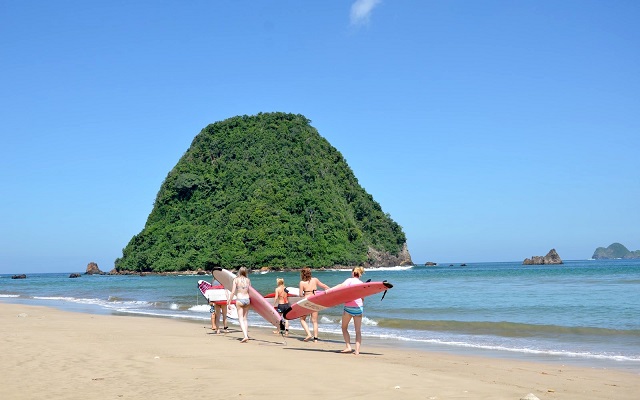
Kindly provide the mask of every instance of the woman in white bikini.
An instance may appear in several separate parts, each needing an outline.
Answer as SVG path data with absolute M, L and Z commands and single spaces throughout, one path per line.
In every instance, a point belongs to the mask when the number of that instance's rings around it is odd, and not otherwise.
M 234 293 L 236 297 L 236 308 L 237 310 L 239 323 L 244 336 L 240 343 L 245 343 L 249 340 L 248 333 L 248 328 L 247 317 L 250 307 L 249 288 L 251 284 L 250 280 L 247 276 L 247 270 L 245 267 L 241 267 L 238 271 L 236 279 L 234 277 L 230 298 L 226 301 L 229 306 L 233 297 Z
M 325 289 L 329 289 L 329 286 L 323 283 L 318 279 L 311 276 L 311 270 L 308 266 L 301 270 L 301 280 L 299 284 L 299 289 L 300 295 L 306 298 L 314 294 L 319 286 Z M 306 320 L 307 315 L 300 317 L 300 322 L 307 335 L 305 339 L 302 339 L 306 342 L 313 338 L 314 342 L 318 340 L 318 312 L 311 312 L 311 319 L 313 326 L 314 335 L 312 337 Z

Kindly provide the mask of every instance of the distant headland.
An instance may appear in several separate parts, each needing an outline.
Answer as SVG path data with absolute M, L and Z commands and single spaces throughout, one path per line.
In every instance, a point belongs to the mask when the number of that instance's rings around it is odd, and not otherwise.
M 595 251 L 592 257 L 594 259 L 640 259 L 640 250 L 630 251 L 623 245 L 619 243 L 613 243 L 606 248 L 602 247 L 598 247 Z

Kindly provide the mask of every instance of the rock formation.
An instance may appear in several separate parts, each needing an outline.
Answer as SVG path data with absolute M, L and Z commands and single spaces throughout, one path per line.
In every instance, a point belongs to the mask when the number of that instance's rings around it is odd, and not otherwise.
M 100 270 L 96 262 L 90 262 L 87 266 L 85 274 L 90 275 L 95 275 L 93 274 L 99 275 L 101 275 L 106 274 Z
M 365 268 L 372 267 L 389 267 L 409 265 L 413 265 L 413 263 L 407 247 L 406 242 L 397 256 L 391 254 L 387 252 L 381 252 L 369 247 L 368 254 L 369 262 L 364 264 Z
M 562 260 L 557 253 L 555 249 L 551 249 L 545 257 L 539 256 L 532 256 L 532 259 L 527 258 L 523 261 L 523 265 L 552 265 L 563 264 Z

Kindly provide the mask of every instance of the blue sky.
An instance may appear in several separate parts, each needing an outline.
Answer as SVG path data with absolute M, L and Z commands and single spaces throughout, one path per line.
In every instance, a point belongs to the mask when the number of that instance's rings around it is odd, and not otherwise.
M 107 272 L 133 235 L 141 232 L 163 179 L 205 125 L 238 115 L 277 111 L 304 114 L 321 135 L 342 153 L 362 185 L 404 229 L 414 262 L 518 261 L 556 249 L 563 259 L 589 259 L 596 247 L 620 242 L 632 250 L 640 249 L 640 1 L 470 1 L 73 1 L 32 1 L 4 0 L 0 6 L 0 118 L 1 124 L 0 273 L 83 271 L 91 260 Z

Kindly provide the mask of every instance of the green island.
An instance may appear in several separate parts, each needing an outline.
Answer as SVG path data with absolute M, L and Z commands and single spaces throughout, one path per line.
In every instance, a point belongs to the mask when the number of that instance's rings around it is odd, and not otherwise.
M 632 251 L 628 250 L 625 246 L 619 243 L 613 243 L 606 248 L 602 247 L 598 247 L 595 251 L 592 257 L 594 259 L 640 259 L 640 250 Z
M 115 261 L 115 270 L 119 272 L 164 272 L 209 270 L 217 266 L 229 269 L 245 266 L 251 268 L 292 269 L 307 266 L 314 268 L 357 265 L 374 266 L 412 264 L 403 230 L 361 186 L 340 152 L 324 139 L 303 115 L 276 112 L 238 116 L 208 125 L 194 139 L 191 145 L 162 183 L 143 230 L 132 238 Z

